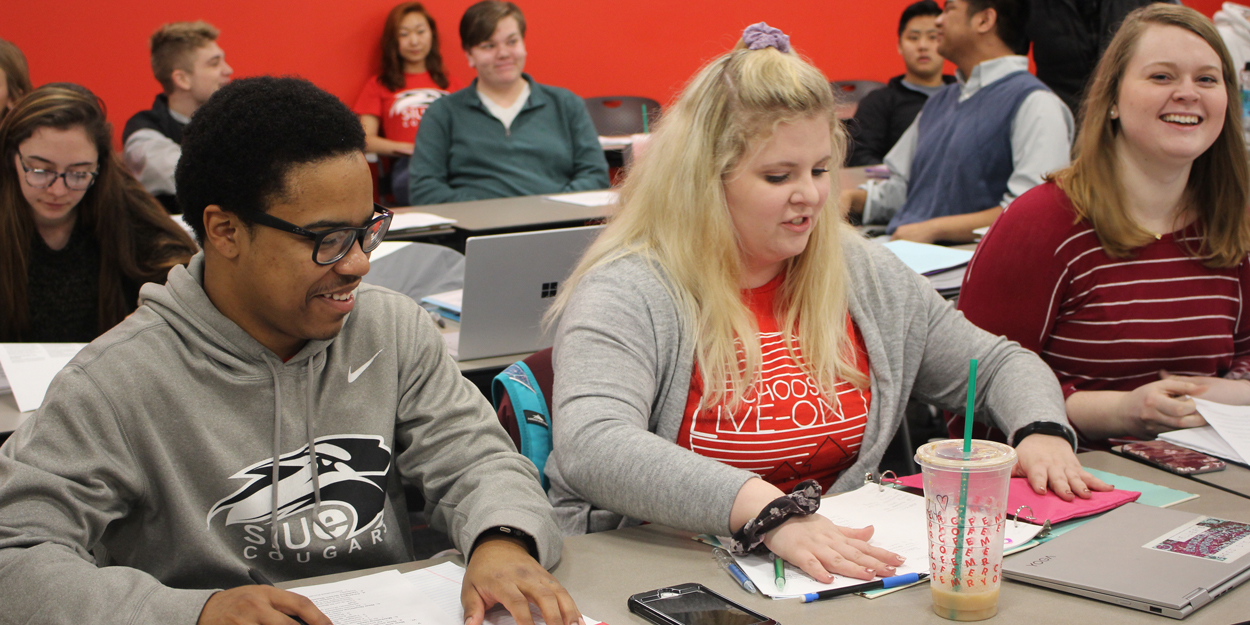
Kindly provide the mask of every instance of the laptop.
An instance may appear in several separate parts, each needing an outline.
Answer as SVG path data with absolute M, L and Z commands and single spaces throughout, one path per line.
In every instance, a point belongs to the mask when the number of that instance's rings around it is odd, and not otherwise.
M 1004 577 L 1177 619 L 1183 618 L 1250 578 L 1250 524 L 1217 519 L 1193 513 L 1129 503 L 1033 549 L 1004 559 Z
M 588 245 L 596 238 L 604 225 L 471 237 L 465 241 L 465 274 L 460 311 L 460 326 L 458 337 L 445 334 L 451 354 L 459 361 L 509 355 L 521 355 L 550 347 L 554 339 L 554 327 L 545 331 L 541 320 Z

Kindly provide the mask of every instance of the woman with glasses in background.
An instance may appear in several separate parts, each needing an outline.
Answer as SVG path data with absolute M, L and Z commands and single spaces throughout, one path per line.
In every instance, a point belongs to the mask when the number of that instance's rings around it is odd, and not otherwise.
M 194 242 L 126 170 L 113 151 L 112 130 L 99 99 L 83 86 L 57 82 L 32 91 L 16 104 L 0 125 L 0 149 L 6 162 L 0 167 L 0 342 L 89 342 L 136 309 L 139 287 L 146 282 L 163 282 L 170 267 L 187 262 L 196 249 Z

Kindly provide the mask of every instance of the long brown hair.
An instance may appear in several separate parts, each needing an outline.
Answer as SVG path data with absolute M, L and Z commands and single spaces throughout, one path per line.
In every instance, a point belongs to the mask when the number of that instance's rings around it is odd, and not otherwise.
M 1221 58 L 1223 82 L 1227 92 L 1227 104 L 1222 131 L 1213 144 L 1192 163 L 1185 194 L 1186 207 L 1196 214 L 1204 235 L 1199 246 L 1186 250 L 1210 267 L 1230 267 L 1239 264 L 1250 250 L 1250 220 L 1246 214 L 1250 197 L 1250 170 L 1243 133 L 1237 75 L 1229 53 L 1212 22 L 1192 8 L 1155 3 L 1129 13 L 1097 66 L 1082 107 L 1083 119 L 1075 145 L 1073 165 L 1051 176 L 1070 198 L 1079 218 L 1090 221 L 1107 255 L 1117 258 L 1130 257 L 1133 251 L 1156 238 L 1136 223 L 1129 214 L 1118 175 L 1115 140 L 1121 124 L 1109 112 L 1116 105 L 1122 78 L 1143 34 L 1150 26 L 1175 26 L 1200 36 Z
M 5 160 L 0 166 L 0 341 L 20 341 L 29 324 L 27 293 L 28 265 L 32 239 L 36 234 L 33 211 L 22 192 L 15 162 L 19 146 L 41 128 L 82 129 L 98 150 L 98 176 L 76 207 L 81 228 L 96 238 L 100 252 L 98 330 L 102 333 L 121 321 L 135 306 L 126 300 L 123 280 L 136 282 L 163 281 L 172 266 L 187 262 L 196 249 L 194 242 L 165 212 L 159 203 L 129 174 L 112 148 L 112 129 L 105 116 L 103 104 L 86 88 L 70 83 L 53 83 L 34 90 L 22 99 L 0 125 L 0 152 Z
M 0 69 L 5 75 L 9 101 L 16 101 L 32 89 L 27 62 L 25 57 L 18 47 L 4 39 L 0 39 Z M 5 111 L 0 109 L 0 117 L 4 117 Z
M 402 21 L 408 14 L 417 13 L 422 15 L 428 23 L 431 34 L 431 48 L 425 59 L 425 65 L 432 81 L 442 89 L 446 89 L 449 83 L 442 60 L 436 22 L 420 2 L 406 2 L 395 6 L 388 15 L 381 40 L 382 64 L 379 82 L 390 91 L 395 92 L 404 88 L 405 84 L 404 60 L 399 51 L 398 32 Z

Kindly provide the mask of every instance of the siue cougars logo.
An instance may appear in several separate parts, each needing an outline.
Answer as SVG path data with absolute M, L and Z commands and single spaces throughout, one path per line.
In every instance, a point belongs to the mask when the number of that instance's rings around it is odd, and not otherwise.
M 418 125 L 429 105 L 447 93 L 441 90 L 426 88 L 418 88 L 397 93 L 390 108 L 389 117 L 402 117 L 404 127 L 413 127 Z
M 352 514 L 349 538 L 361 533 L 381 516 L 386 502 L 385 484 L 391 464 L 391 451 L 380 436 L 336 435 L 316 439 L 318 475 L 322 505 L 342 506 Z M 225 525 L 246 524 L 262 524 L 270 521 L 272 516 L 272 482 L 273 460 L 269 459 L 252 465 L 229 477 L 248 481 L 237 491 L 216 503 L 208 513 L 207 521 L 210 527 L 215 516 L 225 511 Z M 300 449 L 281 456 L 279 460 L 279 473 L 277 518 L 281 519 L 314 508 L 314 497 L 308 444 Z

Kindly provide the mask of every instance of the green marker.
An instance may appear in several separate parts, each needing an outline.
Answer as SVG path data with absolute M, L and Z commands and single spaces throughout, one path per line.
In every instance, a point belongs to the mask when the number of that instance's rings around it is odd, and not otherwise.
M 778 592 L 784 592 L 784 588 L 786 583 L 784 560 L 775 554 L 773 553 L 775 574 L 775 582 Z

